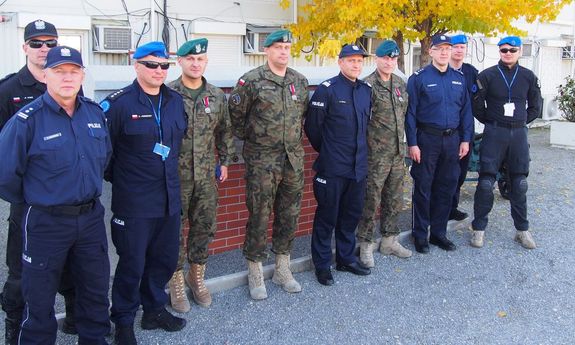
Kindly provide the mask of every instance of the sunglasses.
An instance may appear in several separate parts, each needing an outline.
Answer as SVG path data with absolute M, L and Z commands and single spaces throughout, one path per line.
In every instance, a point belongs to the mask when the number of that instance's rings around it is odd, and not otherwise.
M 38 49 L 42 47 L 45 44 L 47 48 L 52 48 L 56 47 L 58 43 L 56 39 L 52 39 L 50 40 L 31 40 L 27 42 L 28 46 L 34 49 Z
M 157 69 L 159 66 L 162 70 L 166 70 L 169 69 L 170 65 L 169 62 L 165 62 L 145 61 L 136 61 L 139 63 L 145 66 L 146 68 L 151 69 Z
M 501 51 L 500 52 L 504 54 L 509 53 L 507 52 L 514 53 L 518 52 L 519 49 L 517 48 L 503 48 L 499 50 Z

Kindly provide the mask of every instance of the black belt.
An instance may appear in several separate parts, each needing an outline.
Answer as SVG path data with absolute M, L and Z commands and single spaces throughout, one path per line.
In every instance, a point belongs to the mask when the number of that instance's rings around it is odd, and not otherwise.
M 522 122 L 518 123 L 511 123 L 492 121 L 488 121 L 485 123 L 492 125 L 496 127 L 511 128 L 520 128 L 525 127 L 525 123 Z
M 91 211 L 96 203 L 96 199 L 93 199 L 86 203 L 75 205 L 70 205 L 48 206 L 31 206 L 33 207 L 54 215 L 58 215 L 77 216 Z
M 435 128 L 430 126 L 426 126 L 418 125 L 417 129 L 422 131 L 422 132 L 437 136 L 450 136 L 458 132 L 458 129 L 446 129 L 444 130 Z

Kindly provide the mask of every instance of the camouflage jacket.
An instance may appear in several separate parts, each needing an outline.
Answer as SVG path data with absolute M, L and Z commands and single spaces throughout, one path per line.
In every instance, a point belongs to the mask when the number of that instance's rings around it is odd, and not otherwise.
M 216 148 L 219 158 L 219 163 L 227 167 L 231 162 L 231 158 L 234 148 L 233 139 L 226 98 L 224 92 L 206 81 L 203 77 L 204 89 L 194 103 L 180 77 L 167 85 L 182 95 L 186 111 L 188 115 L 188 128 L 180 149 L 179 164 L 180 174 L 184 183 L 183 171 L 193 171 L 192 180 L 215 179 L 215 166 L 217 162 L 215 155 Z
M 246 163 L 262 165 L 275 168 L 282 164 L 286 154 L 295 170 L 303 170 L 303 159 L 304 153 L 302 141 L 303 132 L 302 127 L 303 118 L 306 111 L 309 97 L 307 80 L 304 76 L 289 67 L 284 78 L 272 73 L 267 63 L 248 72 L 240 78 L 229 99 L 230 114 L 234 132 L 237 137 L 244 140 L 243 156 Z
M 407 109 L 408 99 L 406 84 L 401 78 L 394 74 L 391 75 L 391 89 L 384 84 L 390 85 L 383 81 L 376 70 L 364 79 L 367 82 L 372 85 L 372 112 L 370 121 L 368 127 L 368 145 L 370 154 L 389 152 L 393 154 L 405 154 L 404 134 L 405 114 Z

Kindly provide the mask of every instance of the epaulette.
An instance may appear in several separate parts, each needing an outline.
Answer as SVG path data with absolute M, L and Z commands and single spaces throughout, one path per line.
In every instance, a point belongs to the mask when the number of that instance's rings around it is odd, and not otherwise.
M 462 75 L 464 75 L 464 74 L 461 70 L 453 69 L 455 71 Z
M 16 114 L 16 117 L 20 119 L 22 121 L 26 121 L 28 118 L 30 116 L 40 109 L 43 102 L 32 102 L 19 110 Z
M 17 74 L 18 73 L 11 73 L 7 75 L 4 78 L 0 79 L 0 84 L 4 83 L 5 82 Z
M 372 85 L 368 82 L 364 80 L 359 80 L 362 82 L 368 86 L 368 87 L 372 88 Z
M 416 75 L 420 75 L 419 74 L 425 71 L 425 68 L 421 68 L 421 69 L 413 73 Z
M 83 96 L 78 96 L 79 99 L 87 103 L 94 104 L 92 105 L 100 106 L 99 103 L 96 102 L 90 98 Z
M 106 112 L 110 109 L 111 102 L 115 101 L 123 95 L 126 94 L 126 90 L 132 86 L 130 84 L 130 86 L 120 89 L 114 92 L 109 95 L 102 101 L 99 104 L 99 105 L 105 113 Z
M 330 87 L 331 85 L 331 81 L 329 80 L 327 80 L 321 83 L 321 84 L 325 86 L 326 87 Z

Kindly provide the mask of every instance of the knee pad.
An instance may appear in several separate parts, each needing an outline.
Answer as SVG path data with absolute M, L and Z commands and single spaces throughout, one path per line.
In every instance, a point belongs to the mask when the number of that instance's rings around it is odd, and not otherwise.
M 526 194 L 526 193 L 528 189 L 528 183 L 525 176 L 521 176 L 512 179 L 512 187 L 515 192 L 522 194 Z
M 494 184 L 495 180 L 493 177 L 488 177 L 484 178 L 480 178 L 478 182 L 477 189 L 481 191 L 492 191 L 493 189 Z

